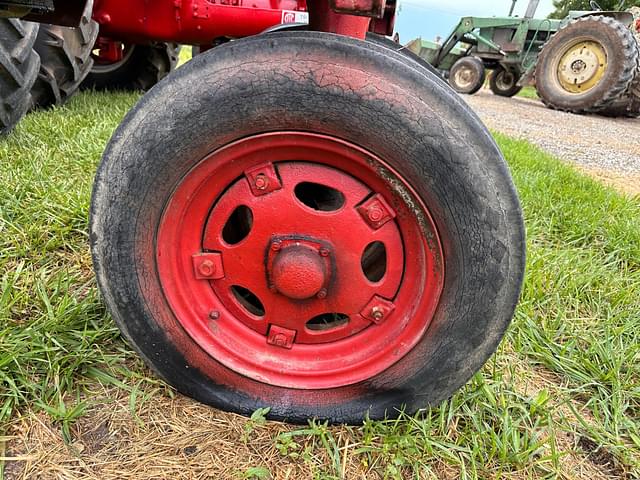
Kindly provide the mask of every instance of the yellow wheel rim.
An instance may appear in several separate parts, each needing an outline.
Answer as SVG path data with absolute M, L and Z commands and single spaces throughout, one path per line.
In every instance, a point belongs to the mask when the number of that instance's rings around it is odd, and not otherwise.
M 563 88 L 569 92 L 578 94 L 583 93 L 595 87 L 600 81 L 606 72 L 607 66 L 607 59 L 605 50 L 598 42 L 585 40 L 577 43 L 568 48 L 566 52 L 561 56 L 558 66 L 558 79 Z

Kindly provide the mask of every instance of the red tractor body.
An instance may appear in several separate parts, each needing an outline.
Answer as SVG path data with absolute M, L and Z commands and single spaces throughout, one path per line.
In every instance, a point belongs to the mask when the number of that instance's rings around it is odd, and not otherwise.
M 274 25 L 282 23 L 308 23 L 308 17 L 306 0 L 222 0 L 218 1 L 198 0 L 157 0 L 153 2 L 122 0 L 99 0 L 94 3 L 93 17 L 100 25 L 100 35 L 106 37 L 132 43 L 144 43 L 150 40 L 173 42 L 185 44 L 211 44 L 215 39 L 225 37 L 237 38 L 249 36 L 261 32 Z

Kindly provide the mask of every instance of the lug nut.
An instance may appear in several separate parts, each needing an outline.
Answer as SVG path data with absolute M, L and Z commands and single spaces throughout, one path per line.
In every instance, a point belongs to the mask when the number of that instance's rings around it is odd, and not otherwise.
M 221 314 L 217 311 L 212 311 L 209 313 L 209 317 L 211 320 L 215 320 L 219 319 L 220 315 Z
M 368 212 L 368 216 L 369 220 L 373 222 L 377 222 L 381 220 L 383 216 L 383 211 L 378 208 L 373 207 L 375 208 L 371 208 Z
M 383 310 L 379 307 L 374 307 L 371 312 L 371 316 L 377 321 L 383 320 L 384 314 Z
M 327 293 L 326 289 L 322 288 L 317 294 L 317 298 L 322 299 L 326 298 L 327 294 Z
M 319 251 L 319 254 L 323 257 L 325 257 L 329 256 L 330 252 L 329 249 L 325 248 L 321 248 Z
M 266 190 L 269 184 L 269 179 L 263 174 L 258 174 L 254 182 L 256 189 L 261 190 Z
M 214 272 L 215 267 L 214 266 L 213 262 L 209 260 L 204 260 L 198 267 L 199 272 L 202 276 L 206 277 L 211 276 Z
M 279 242 L 275 242 L 271 244 L 271 249 L 274 251 L 279 251 L 281 248 L 281 243 Z

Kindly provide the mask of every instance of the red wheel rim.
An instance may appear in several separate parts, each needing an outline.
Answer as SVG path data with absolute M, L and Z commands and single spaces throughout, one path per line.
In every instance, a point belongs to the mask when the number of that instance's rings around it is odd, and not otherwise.
M 440 240 L 428 210 L 411 188 L 387 163 L 357 146 L 336 138 L 308 133 L 284 132 L 258 135 L 239 140 L 208 155 L 182 179 L 167 204 L 159 226 L 156 253 L 159 277 L 169 305 L 179 323 L 199 347 L 231 370 L 258 381 L 289 388 L 310 389 L 332 388 L 358 383 L 382 372 L 408 353 L 425 334 L 441 294 L 444 274 Z

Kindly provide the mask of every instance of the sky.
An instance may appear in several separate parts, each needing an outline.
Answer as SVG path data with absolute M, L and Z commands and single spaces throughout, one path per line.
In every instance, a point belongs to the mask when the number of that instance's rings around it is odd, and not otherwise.
M 415 38 L 420 37 L 432 41 L 437 35 L 446 38 L 462 16 L 507 16 L 512 0 L 448 0 L 400 0 L 400 11 L 396 19 L 396 30 L 400 35 L 400 42 L 404 44 Z M 535 17 L 544 18 L 553 10 L 552 0 L 541 0 Z M 523 16 L 529 0 L 518 0 L 515 13 Z

